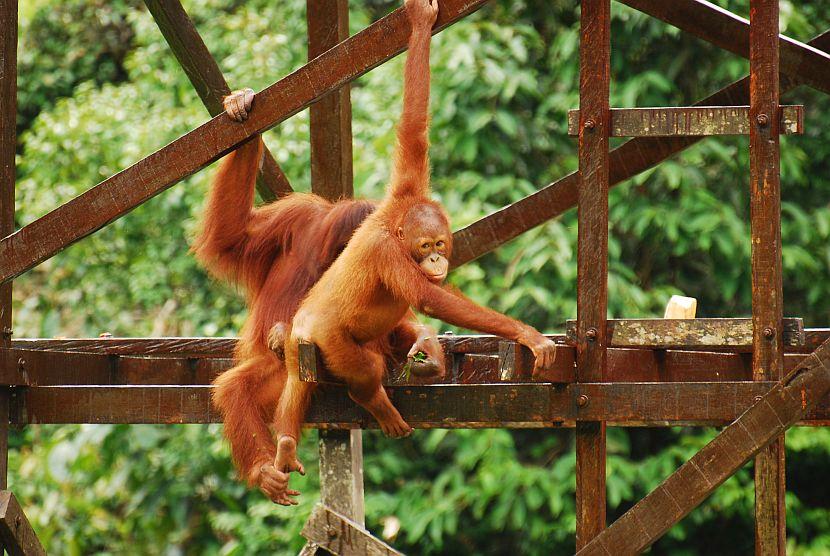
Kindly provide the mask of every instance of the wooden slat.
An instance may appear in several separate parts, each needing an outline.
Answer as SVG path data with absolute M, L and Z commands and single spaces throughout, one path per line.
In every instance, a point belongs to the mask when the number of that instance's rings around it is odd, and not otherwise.
M 98 353 L 114 355 L 144 355 L 202 357 L 231 357 L 237 342 L 237 338 L 221 337 L 183 337 L 151 338 L 134 337 L 129 338 L 60 338 L 56 339 L 34 338 L 15 339 L 12 343 L 13 348 L 28 350 Z
M 17 101 L 17 59 L 18 13 L 17 0 L 0 0 L 0 27 L 3 31 L 0 35 L 0 237 L 10 234 L 14 229 L 16 164 L 15 159 L 17 138 L 16 133 Z M 10 388 L 0 388 L 0 489 L 5 489 L 7 484 L 9 406 L 11 393 Z M 12 335 L 12 283 L 0 284 L 0 349 L 9 347 Z M 8 376 L 15 372 L 0 359 L 0 375 Z
M 817 349 L 801 366 L 781 383 L 777 383 L 736 420 L 689 460 L 588 545 L 578 551 L 578 555 L 638 554 L 655 542 L 672 526 L 694 509 L 720 485 L 758 452 L 799 420 L 830 392 L 830 340 Z
M 113 176 L 0 241 L 0 283 L 12 279 L 63 249 L 125 214 L 140 204 L 221 157 L 255 135 L 264 132 L 404 50 L 410 31 L 410 25 L 403 8 L 396 10 L 259 93 L 251 115 L 246 122 L 238 124 L 221 114 L 135 164 Z M 438 32 L 483 6 L 488 0 L 444 0 L 433 33 Z
M 748 318 L 702 318 L 700 319 L 614 319 L 606 321 L 609 347 L 690 348 L 730 348 L 735 351 L 753 351 L 753 321 Z M 789 318 L 783 320 L 783 326 L 779 325 L 775 327 L 780 345 L 801 346 L 805 344 L 805 337 L 802 318 Z M 566 336 L 569 343 L 577 344 L 577 327 L 575 321 L 568 319 Z
M 10 556 L 46 556 L 46 552 L 42 546 L 23 510 L 16 498 L 10 491 L 4 490 L 0 492 L 0 543 Z
M 499 353 L 498 357 L 499 369 L 499 380 L 504 381 L 517 381 L 521 380 L 528 381 L 532 374 L 532 370 L 535 364 L 535 358 L 530 350 L 526 347 L 515 342 L 505 341 L 501 341 L 499 347 Z M 557 356 L 563 355 L 558 351 Z
M 224 112 L 222 101 L 231 91 L 217 63 L 205 45 L 194 24 L 184 9 L 179 0 L 144 0 L 148 8 L 170 48 L 211 116 L 216 116 Z M 257 189 L 264 200 L 271 200 L 292 191 L 291 184 L 266 146 L 262 167 L 257 182 Z
M 623 426 L 724 425 L 741 415 L 754 401 L 778 383 L 744 381 L 707 383 L 576 383 L 568 385 L 522 384 L 434 385 L 388 387 L 392 400 L 408 423 L 417 428 L 481 428 L 485 427 L 532 428 L 551 426 L 573 426 L 575 420 L 594 421 L 601 417 L 610 424 Z M 219 422 L 220 417 L 210 406 L 210 386 L 38 386 L 25 389 L 13 414 L 15 424 L 119 423 L 166 424 Z M 377 422 L 349 397 L 344 387 L 321 385 L 314 396 L 306 426 L 328 429 L 377 428 Z M 819 406 L 805 416 L 805 424 L 830 425 L 830 396 L 824 396 Z M 588 404 L 578 406 L 579 395 L 588 395 Z
M 750 156 L 750 183 L 753 340 L 753 375 L 756 380 L 780 380 L 784 374 L 782 321 L 783 312 L 782 262 L 779 130 L 779 39 L 779 0 L 751 0 L 750 57 Z M 785 464 L 785 439 L 782 433 L 767 447 L 759 452 L 755 460 L 755 553 L 759 556 L 775 554 L 782 556 L 786 553 Z
M 620 0 L 625 4 L 740 56 L 750 59 L 750 36 L 749 21 L 711 3 L 703 0 L 674 0 L 670 2 L 663 0 Z M 781 51 L 780 64 L 780 72 L 796 78 L 813 88 L 826 93 L 830 93 L 830 55 L 816 48 L 812 43 L 806 44 L 782 35 L 778 35 L 778 44 Z
M 190 337 L 138 338 L 85 338 L 63 339 L 19 338 L 12 341 L 13 348 L 29 350 L 103 353 L 117 355 L 143 355 L 197 357 L 213 357 L 230 358 L 236 345 L 236 338 Z M 438 337 L 445 352 L 452 354 L 461 354 L 466 353 L 479 354 L 488 353 L 497 355 L 503 338 L 487 335 L 465 335 L 443 334 Z M 801 346 L 784 346 L 787 353 L 811 353 L 825 340 L 830 337 L 830 328 L 809 328 L 804 330 L 805 344 Z M 566 341 L 566 336 L 558 334 L 550 334 L 546 336 L 559 343 Z
M 748 135 L 750 130 L 749 106 L 721 107 L 686 107 L 654 108 L 628 108 L 612 109 L 610 132 L 612 137 L 656 137 L 681 136 Z M 803 106 L 797 105 L 781 106 L 780 121 L 780 134 L 802 134 L 804 129 L 803 120 Z M 579 110 L 569 110 L 568 115 L 568 134 L 574 136 L 579 135 Z
M 513 203 L 456 231 L 454 237 L 452 267 L 456 267 L 476 259 L 525 232 L 563 213 L 577 204 L 578 173 L 572 173 Z M 611 152 L 610 169 L 610 186 L 617 185 L 698 142 L 701 137 L 681 137 L 655 138 L 632 139 Z M 749 101 L 749 78 L 743 78 L 698 102 L 694 106 L 717 106 L 746 105 Z M 782 93 L 805 83 L 805 75 L 782 77 L 781 88 Z M 830 50 L 830 32 L 825 32 L 810 41 L 809 45 L 824 50 Z
M 313 510 L 301 533 L 310 542 L 336 556 L 362 556 L 366 555 L 389 556 L 402 556 L 402 554 L 373 536 L 360 524 L 324 504 L 318 504 Z
M 0 384 L 45 386 L 72 385 L 208 385 L 221 372 L 231 367 L 233 360 L 229 357 L 198 357 L 170 355 L 115 355 L 69 351 L 23 350 L 15 348 L 0 355 L 9 363 L 9 376 L 0 376 Z M 680 350 L 662 350 L 615 348 L 608 350 L 607 380 L 613 382 L 691 382 L 752 380 L 750 354 Z M 447 367 L 454 370 L 438 383 L 474 384 L 501 382 L 529 382 L 534 360 L 527 353 L 521 360 L 511 359 L 510 352 L 516 348 L 507 342 L 502 353 L 446 353 Z M 559 346 L 555 368 L 540 380 L 546 382 L 569 383 L 576 381 L 575 350 L 572 346 Z M 385 382 L 389 385 L 422 384 L 423 380 L 403 379 L 392 372 Z M 793 369 L 805 355 L 794 353 L 785 355 L 785 368 Z M 337 382 L 328 377 L 328 372 L 318 363 L 323 374 L 319 382 Z
M 606 328 L 607 296 L 609 151 L 610 24 L 610 0 L 581 0 L 579 99 L 580 103 L 579 148 L 577 318 L 577 380 L 583 382 L 598 382 L 604 379 L 606 367 L 607 332 Z M 606 426 L 602 421 L 576 423 L 576 547 L 582 547 L 605 528 L 606 514 Z

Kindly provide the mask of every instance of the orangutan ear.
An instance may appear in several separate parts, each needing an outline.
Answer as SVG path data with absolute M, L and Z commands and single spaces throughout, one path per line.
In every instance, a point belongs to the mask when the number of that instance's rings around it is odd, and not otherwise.
M 396 231 L 396 236 L 397 234 L 398 239 L 403 240 L 404 238 L 404 232 L 402 227 L 398 227 Z

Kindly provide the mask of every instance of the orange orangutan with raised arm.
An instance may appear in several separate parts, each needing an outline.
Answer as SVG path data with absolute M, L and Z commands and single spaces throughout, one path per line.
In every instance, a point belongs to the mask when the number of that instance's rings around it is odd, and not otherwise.
M 300 381 L 298 370 L 298 342 L 307 341 L 317 345 L 331 374 L 346 382 L 350 397 L 369 411 L 388 435 L 398 437 L 409 435 L 411 429 L 390 401 L 382 385 L 384 361 L 374 344 L 389 334 L 412 309 L 458 326 L 493 334 L 520 342 L 532 350 L 536 358 L 534 371 L 548 370 L 555 360 L 555 344 L 533 328 L 492 310 L 477 305 L 458 293 L 441 285 L 447 274 L 452 245 L 452 237 L 447 216 L 440 205 L 429 198 L 430 176 L 428 153 L 428 111 L 430 80 L 429 58 L 431 29 L 438 15 L 438 0 L 404 0 L 412 28 L 405 67 L 403 111 L 398 127 L 393 173 L 387 194 L 375 211 L 364 220 L 339 256 L 311 289 L 294 316 L 285 350 L 288 378 L 276 411 L 277 454 L 275 464 L 280 485 L 286 484 L 276 502 L 293 505 L 296 492 L 287 488 L 288 473 L 303 470 L 296 456 L 297 439 L 315 384 Z
M 286 331 L 300 303 L 311 287 L 342 251 L 357 227 L 377 207 L 373 201 L 341 200 L 334 203 L 315 195 L 291 194 L 259 208 L 252 208 L 257 170 L 262 159 L 263 143 L 258 136 L 225 157 L 213 182 L 204 217 L 202 229 L 193 246 L 196 256 L 215 276 L 238 284 L 245 290 L 249 312 L 234 354 L 235 365 L 214 380 L 213 400 L 221 414 L 235 464 L 240 474 L 249 484 L 258 486 L 273 502 L 284 500 L 287 476 L 275 469 L 276 446 L 269 427 L 286 379 L 283 350 Z M 443 376 L 445 359 L 434 330 L 417 322 L 410 311 L 388 335 L 372 343 L 371 349 L 393 367 L 409 357 L 411 372 L 418 376 Z M 253 107 L 254 92 L 247 89 L 233 92 L 224 101 L 225 112 L 235 121 L 245 121 Z M 412 358 L 418 351 L 426 354 L 426 360 Z

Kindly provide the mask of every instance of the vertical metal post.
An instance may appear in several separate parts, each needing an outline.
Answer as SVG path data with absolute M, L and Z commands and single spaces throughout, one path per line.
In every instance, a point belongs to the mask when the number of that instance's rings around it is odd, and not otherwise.
M 312 183 L 312 192 L 333 200 L 353 196 L 351 113 L 349 85 L 346 85 L 310 107 Z M 321 489 L 322 503 L 360 524 L 364 524 L 363 487 L 362 430 L 346 431 L 320 431 L 319 442 Z M 307 15 L 309 39 L 308 59 L 314 58 L 348 37 L 348 0 L 307 0 Z
M 577 357 L 577 378 L 579 382 L 601 381 L 605 375 L 606 361 L 607 273 L 608 225 L 609 150 L 610 22 L 610 0 L 582 0 L 580 42 L 580 116 L 579 151 L 577 316 L 578 324 Z M 576 504 L 577 518 L 576 549 L 580 549 L 605 528 L 606 514 L 606 438 L 604 422 L 579 422 L 576 427 Z
M 780 167 L 779 136 L 780 118 L 779 95 L 779 9 L 778 0 L 751 0 L 750 15 L 750 167 L 753 331 L 753 376 L 755 380 L 778 380 L 783 377 L 783 352 L 782 329 L 783 307 L 780 212 Z M 755 458 L 756 516 L 756 555 L 786 554 L 785 472 L 784 459 L 786 454 L 783 434 Z
M 0 237 L 5 237 L 14 231 L 14 204 L 16 135 L 17 93 L 17 0 L 0 0 L 0 82 Z M 0 392 L 0 490 L 7 489 L 9 411 L 10 387 L 1 387 Z M 12 331 L 12 281 L 0 286 L 0 347 L 10 347 Z

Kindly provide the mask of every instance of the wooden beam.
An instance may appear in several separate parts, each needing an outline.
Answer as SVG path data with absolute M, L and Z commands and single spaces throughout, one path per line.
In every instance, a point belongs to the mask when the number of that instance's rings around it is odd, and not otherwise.
M 331 200 L 353 196 L 352 143 L 350 89 L 349 85 L 345 85 L 310 107 L 311 169 L 312 188 L 314 192 Z M 307 0 L 308 42 L 308 56 L 310 61 L 349 37 L 348 0 L 331 0 L 324 2 L 316 0 Z
M 783 310 L 780 169 L 779 134 L 780 130 L 779 73 L 779 44 L 786 45 L 784 41 L 779 42 L 779 0 L 751 0 L 750 53 L 750 182 L 753 348 L 753 375 L 756 380 L 780 380 L 784 375 L 783 350 Z M 783 432 L 767 447 L 759 452 L 755 460 L 755 552 L 757 556 L 786 555 L 785 460 L 785 440 Z
M 322 504 L 306 523 L 303 533 L 310 542 L 318 547 L 317 554 L 350 554 L 365 553 L 368 548 L 386 547 L 363 529 L 365 521 L 363 467 L 362 431 L 358 429 L 345 431 L 320 431 L 318 441 L 321 499 Z M 347 84 L 310 107 L 311 173 L 311 191 L 330 200 L 353 197 L 351 113 L 350 89 Z M 348 38 L 348 0 L 330 0 L 326 2 L 307 0 L 308 48 L 309 59 L 314 59 Z M 303 342 L 300 346 L 300 373 L 302 379 L 320 380 L 323 369 L 323 362 L 319 352 L 313 344 Z M 308 376 L 304 371 L 310 368 L 312 375 Z
M 480 219 L 456 231 L 454 235 L 452 267 L 463 265 L 493 250 L 523 233 L 577 206 L 578 173 L 572 173 L 531 194 Z M 617 185 L 700 141 L 701 137 L 675 137 L 664 138 L 644 137 L 630 140 L 612 151 L 610 157 L 610 186 Z M 749 78 L 744 78 L 697 102 L 694 106 L 721 106 L 746 105 L 749 101 Z M 797 77 L 783 75 L 781 83 L 782 93 L 805 83 L 804 74 Z M 830 30 L 812 39 L 808 45 L 825 50 L 830 50 Z
M 753 348 L 753 320 L 748 318 L 655 319 L 612 319 L 607 321 L 607 330 L 609 346 L 614 347 L 685 348 L 701 348 L 710 349 L 729 348 L 735 351 L 751 352 Z M 782 346 L 801 346 L 805 344 L 805 337 L 802 319 L 796 318 L 783 319 L 783 325 L 777 325 L 775 329 Z M 577 322 L 569 319 L 566 323 L 567 341 L 574 346 L 577 342 Z
M 373 536 L 360 524 L 324 504 L 318 504 L 313 510 L 301 533 L 311 543 L 337 556 L 363 556 L 368 554 L 380 556 L 402 556 L 402 554 Z
M 661 0 L 621 0 L 624 4 L 657 18 L 682 30 L 747 59 L 750 59 L 750 21 L 704 0 L 675 0 L 668 2 Z M 830 57 L 823 48 L 797 41 L 776 32 L 781 53 L 780 62 L 780 71 L 784 74 L 793 77 L 815 89 L 830 94 Z
M 125 214 L 144 202 L 226 154 L 256 134 L 262 133 L 403 51 L 406 47 L 411 28 L 403 8 L 399 8 L 259 93 L 249 119 L 237 124 L 221 114 L 135 164 L 113 176 L 0 241 L 0 283 L 8 281 Z M 437 33 L 486 4 L 487 0 L 443 0 L 433 33 Z
M 720 106 L 705 107 L 701 106 L 657 108 L 623 108 L 611 110 L 611 127 L 610 132 L 612 137 L 653 137 L 686 136 L 744 135 L 750 134 L 749 106 L 724 107 Z M 797 105 L 781 106 L 779 133 L 786 134 L 802 134 L 804 130 L 803 117 L 803 106 Z M 579 110 L 569 110 L 568 115 L 568 134 L 576 137 L 579 133 Z
M 596 421 L 600 419 L 617 426 L 725 425 L 741 415 L 754 401 L 778 383 L 743 381 L 737 382 L 685 383 L 576 383 L 565 385 L 541 383 L 456 385 L 452 384 L 388 387 L 393 402 L 407 421 L 416 428 L 475 428 L 494 427 L 517 428 L 556 426 L 573 426 L 574 421 Z M 104 424 L 174 424 L 219 422 L 220 416 L 210 407 L 210 386 L 34 386 L 24 390 L 13 413 L 13 424 L 70 424 L 81 423 Z M 349 398 L 345 388 L 322 384 L 318 389 L 307 417 L 307 427 L 330 429 L 378 428 L 373 418 Z M 818 407 L 806 415 L 805 424 L 830 425 L 830 397 L 825 396 Z M 582 394 L 588 397 L 587 403 L 579 405 Z
M 96 353 L 103 354 L 168 357 L 175 356 L 193 358 L 209 357 L 232 358 L 237 339 L 228 337 L 182 337 L 148 338 L 134 337 L 130 338 L 71 338 L 67 339 L 19 338 L 12 340 L 12 348 L 21 350 Z M 489 335 L 465 335 L 445 334 L 438 337 L 445 352 L 452 354 L 480 354 L 485 353 L 498 354 L 502 338 Z M 830 337 L 830 328 L 805 328 L 804 333 L 805 342 L 803 346 L 785 346 L 786 353 L 800 353 L 809 354 Z M 565 342 L 566 336 L 559 334 L 549 334 L 546 336 L 559 343 Z M 625 350 L 639 352 L 648 350 Z
M 222 101 L 231 91 L 218 64 L 208 50 L 192 21 L 184 9 L 179 0 L 145 0 L 145 3 L 169 46 L 211 116 L 216 116 L 224 112 Z M 289 181 L 266 146 L 256 188 L 263 199 L 269 201 L 292 191 Z
M 91 385 L 167 385 L 171 386 L 208 385 L 218 374 L 232 366 L 232 349 L 206 354 L 176 353 L 162 354 L 82 352 L 69 349 L 63 351 L 12 348 L 8 350 L 0 349 L 0 369 L 5 361 L 7 371 L 0 375 L 0 384 L 28 386 Z M 693 350 L 612 348 L 607 351 L 607 380 L 611 382 L 695 382 L 752 380 L 750 353 Z M 447 368 L 454 370 L 436 383 L 455 384 L 473 384 L 499 382 L 530 382 L 533 363 L 532 355 L 523 350 L 519 359 L 513 353 L 518 347 L 513 343 L 489 337 L 467 338 L 456 352 L 451 341 L 464 339 L 441 337 Z M 575 350 L 573 346 L 559 345 L 555 369 L 536 380 L 544 382 L 569 383 L 576 381 Z M 385 381 L 388 386 L 423 384 L 422 380 L 404 379 L 391 373 Z M 798 347 L 796 352 L 785 354 L 785 370 L 793 368 L 805 357 Z M 328 374 L 319 360 L 320 382 L 337 382 L 326 378 Z M 16 341 L 16 345 L 34 346 L 26 341 Z M 62 347 L 67 348 L 67 341 L 56 340 Z M 562 342 L 562 336 L 553 338 Z
M 607 365 L 607 330 L 606 325 L 607 295 L 609 154 L 610 22 L 610 0 L 581 0 L 579 97 L 580 101 L 579 143 L 578 155 L 579 159 L 577 275 L 577 378 L 580 382 L 601 382 L 604 378 Z M 606 527 L 606 424 L 601 421 L 576 423 L 576 545 L 579 550 Z
M 15 161 L 17 141 L 16 131 L 17 115 L 17 61 L 18 9 L 17 0 L 0 0 L 0 27 L 3 31 L 0 37 L 0 238 L 14 232 L 16 166 Z M 11 394 L 10 388 L 0 386 L 0 489 L 5 489 L 7 485 L 8 455 L 9 410 Z M 9 347 L 12 339 L 12 282 L 0 284 L 0 349 Z M 0 360 L 0 374 L 5 375 L 13 372 L 11 366 Z
M 17 499 L 10 491 L 4 490 L 0 492 L 0 542 L 10 556 L 46 556 L 46 552 L 41 544 Z
M 800 419 L 830 391 L 830 340 L 821 346 L 795 371 L 756 401 L 730 425 L 668 478 L 586 546 L 577 552 L 579 556 L 619 554 L 638 554 L 650 546 L 670 528 L 696 507 L 746 462 Z

